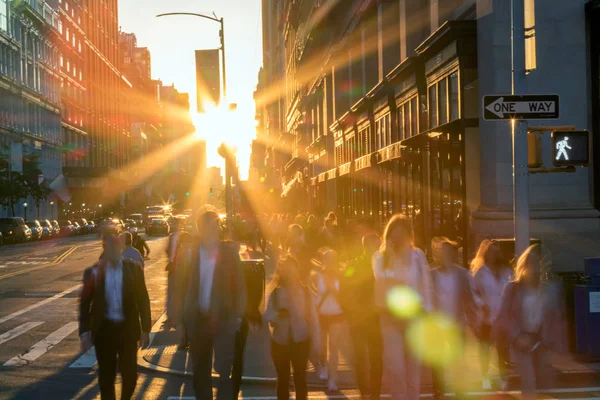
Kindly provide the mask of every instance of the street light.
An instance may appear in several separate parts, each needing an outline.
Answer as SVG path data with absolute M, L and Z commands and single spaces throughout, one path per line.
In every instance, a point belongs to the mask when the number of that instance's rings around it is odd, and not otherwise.
M 225 54 L 224 25 L 224 19 L 215 17 L 208 16 L 203 14 L 186 12 L 174 12 L 170 13 L 164 13 L 156 15 L 156 17 L 173 16 L 182 15 L 193 16 L 202 18 L 210 20 L 216 22 L 220 24 L 220 40 L 222 56 L 222 64 L 223 86 L 223 97 L 226 98 L 227 94 L 226 66 Z
M 27 211 L 28 203 L 26 202 L 23 203 L 24 211 L 24 219 L 27 220 Z

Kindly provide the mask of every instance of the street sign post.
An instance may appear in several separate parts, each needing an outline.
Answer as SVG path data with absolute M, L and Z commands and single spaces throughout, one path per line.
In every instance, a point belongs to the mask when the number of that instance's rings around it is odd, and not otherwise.
M 555 119 L 559 118 L 559 95 L 489 95 L 483 97 L 484 120 L 510 120 L 514 119 L 518 120 L 525 119 Z

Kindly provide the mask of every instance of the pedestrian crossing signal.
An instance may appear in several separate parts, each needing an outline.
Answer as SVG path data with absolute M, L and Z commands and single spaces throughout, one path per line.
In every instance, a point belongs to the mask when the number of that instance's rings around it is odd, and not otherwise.
M 552 134 L 553 161 L 553 165 L 558 167 L 571 166 L 589 166 L 589 131 L 554 131 Z

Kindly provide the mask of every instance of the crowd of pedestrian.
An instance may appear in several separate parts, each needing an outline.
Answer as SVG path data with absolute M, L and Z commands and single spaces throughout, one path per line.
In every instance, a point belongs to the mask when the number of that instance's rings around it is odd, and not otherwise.
M 358 222 L 344 227 L 332 211 L 322 218 L 309 214 L 260 216 L 237 220 L 233 236 L 237 241 L 223 240 L 219 213 L 207 207 L 197 214 L 194 236 L 176 227 L 167 242 L 167 326 L 181 332 L 180 350 L 189 349 L 193 365 L 195 395 L 201 399 L 212 399 L 211 378 L 213 367 L 218 375 L 218 399 L 237 398 L 241 382 L 244 348 L 249 331 L 257 331 L 263 322 L 269 324 L 271 356 L 277 375 L 277 399 L 288 400 L 292 374 L 297 399 L 308 399 L 307 371 L 309 362 L 330 393 L 339 391 L 339 356 L 352 360 L 357 383 L 362 396 L 378 400 L 384 384 L 393 399 L 419 399 L 422 371 L 431 370 L 435 399 L 442 399 L 450 386 L 460 398 L 469 384 L 463 371 L 467 338 L 474 337 L 478 342 L 482 388 L 506 390 L 511 367 L 520 375 L 523 399 L 534 399 L 536 390 L 549 382 L 549 351 L 561 347 L 562 309 L 554 289 L 542 280 L 540 250 L 532 245 L 511 266 L 497 241 L 483 240 L 468 269 L 459 264 L 459 245 L 445 237 L 435 237 L 427 254 L 415 245 L 411 220 L 405 215 L 392 215 L 381 234 L 375 226 Z M 117 258 L 113 239 L 105 239 L 106 255 L 84 275 L 85 290 L 82 299 L 82 339 L 89 346 L 90 315 L 98 312 L 91 330 L 123 329 L 140 335 L 123 316 L 123 299 L 108 285 L 101 304 L 105 311 L 89 311 L 95 297 L 95 276 L 111 277 L 124 266 L 133 280 L 143 269 L 144 256 L 136 248 L 135 237 L 126 232 L 121 238 L 124 263 Z M 252 288 L 241 264 L 239 242 L 245 242 L 247 259 L 270 257 L 276 264 L 262 315 L 259 310 L 262 297 L 261 287 Z M 108 357 L 102 363 L 99 356 L 102 393 L 110 393 L 109 382 L 115 380 Z M 131 353 L 131 346 L 122 349 L 96 336 L 96 345 L 110 350 L 111 357 Z M 498 374 L 494 380 L 489 372 L 491 348 L 496 349 Z M 143 332 L 147 332 L 148 321 L 147 308 L 136 305 Z M 143 282 L 138 282 L 140 301 L 147 301 L 147 293 Z M 146 247 L 138 242 L 137 247 L 144 251 Z

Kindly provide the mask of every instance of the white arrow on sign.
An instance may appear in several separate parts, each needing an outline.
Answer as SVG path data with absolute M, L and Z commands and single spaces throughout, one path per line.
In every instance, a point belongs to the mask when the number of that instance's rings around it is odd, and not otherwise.
M 542 113 L 554 113 L 556 105 L 555 101 L 520 101 L 516 102 L 504 101 L 504 97 L 500 97 L 485 108 L 500 118 L 504 118 L 504 113 L 513 114 Z

